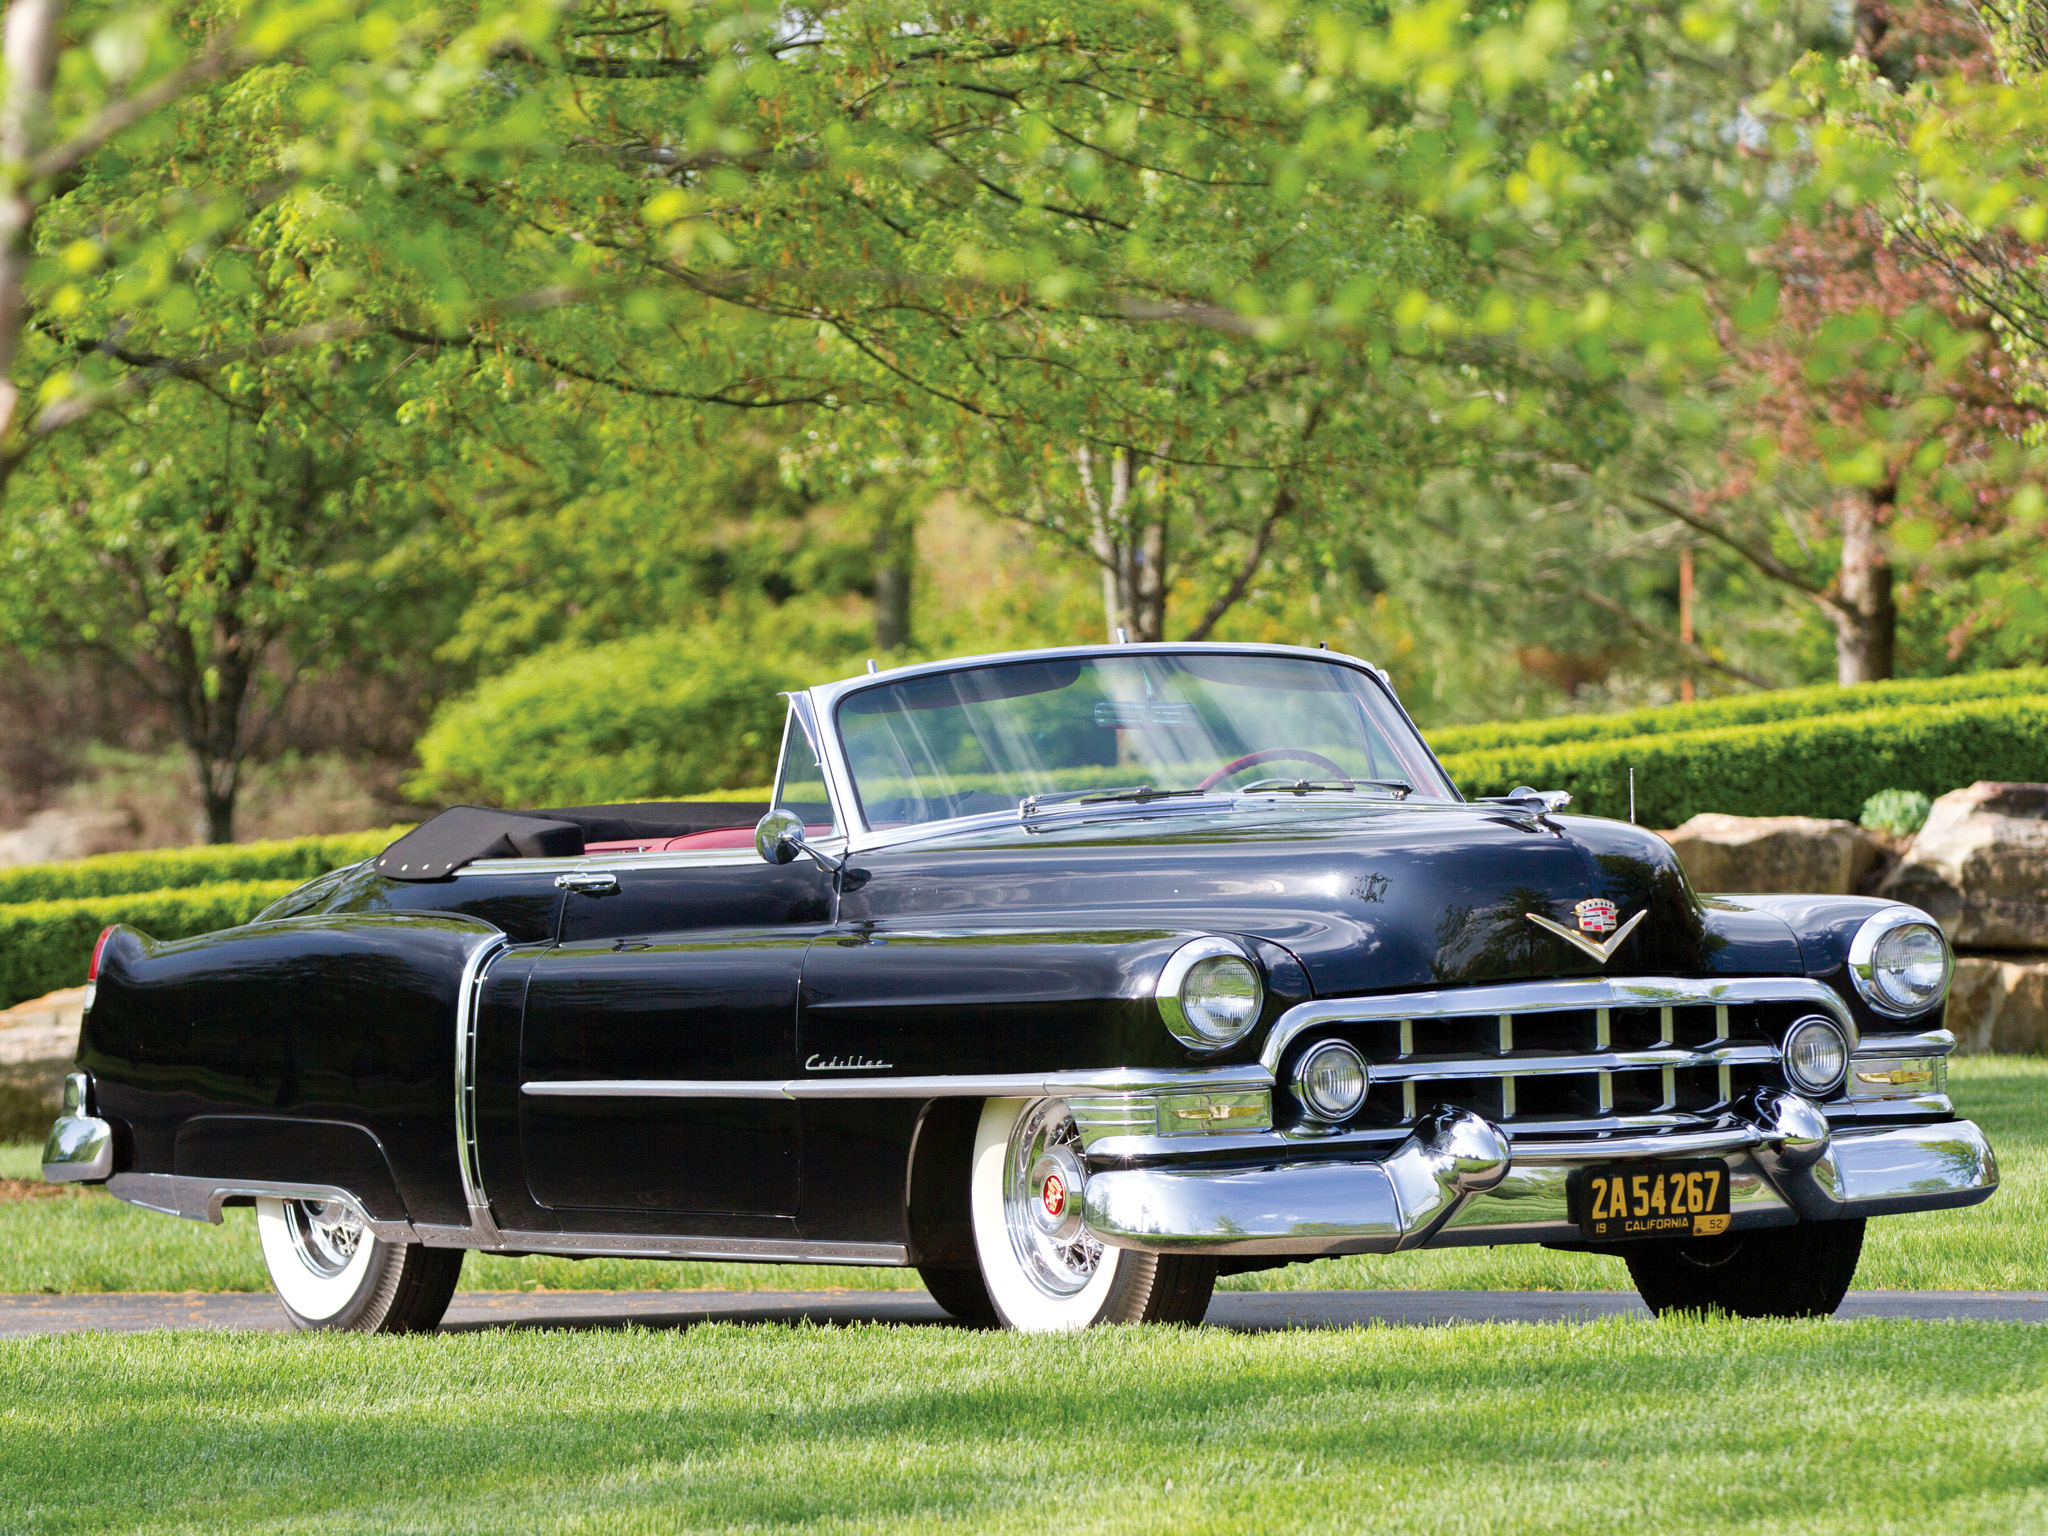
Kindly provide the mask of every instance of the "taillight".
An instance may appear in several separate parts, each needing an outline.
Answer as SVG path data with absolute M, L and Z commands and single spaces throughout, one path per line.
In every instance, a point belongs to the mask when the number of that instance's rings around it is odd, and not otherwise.
M 90 1011 L 93 1006 L 96 994 L 96 981 L 103 954 L 115 927 L 110 925 L 102 930 L 92 950 L 82 1002 L 82 1011 Z

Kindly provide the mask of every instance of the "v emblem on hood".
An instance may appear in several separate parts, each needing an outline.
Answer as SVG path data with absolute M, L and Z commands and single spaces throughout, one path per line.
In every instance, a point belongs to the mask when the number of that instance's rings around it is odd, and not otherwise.
M 1603 944 L 1536 913 L 1525 913 L 1526 919 L 1565 940 L 1604 965 L 1610 960 L 1620 945 L 1648 914 L 1646 909 L 1630 918 Z

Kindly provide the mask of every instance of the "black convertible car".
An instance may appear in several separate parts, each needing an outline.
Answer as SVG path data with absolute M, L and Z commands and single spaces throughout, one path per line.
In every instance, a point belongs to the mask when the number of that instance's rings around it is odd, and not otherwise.
M 43 1161 L 47 1179 L 104 1181 L 120 1199 L 197 1220 L 252 1202 L 275 1289 L 299 1325 L 403 1331 L 437 1323 L 467 1251 L 914 1266 L 950 1312 L 1025 1329 L 1202 1317 L 1216 1276 L 1335 1254 L 1516 1242 L 1619 1253 L 1649 1305 L 1789 1316 L 1831 1313 L 1853 1276 L 1867 1217 L 1981 1202 L 1998 1181 L 1990 1148 L 1945 1096 L 1947 944 L 1923 912 L 1865 898 L 1696 895 L 1664 841 L 1625 822 L 1563 815 L 1559 793 L 1463 800 L 1375 668 L 1343 655 L 1267 645 L 1097 646 L 906 667 L 794 694 L 772 803 L 447 810 L 369 861 L 308 883 L 244 927 L 173 943 L 114 927 L 98 943 L 76 1071 Z

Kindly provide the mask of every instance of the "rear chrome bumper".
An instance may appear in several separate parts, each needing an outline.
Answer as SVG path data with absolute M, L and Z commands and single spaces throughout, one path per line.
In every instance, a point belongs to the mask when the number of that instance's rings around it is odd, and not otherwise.
M 63 1115 L 56 1121 L 44 1147 L 41 1163 L 42 1176 L 46 1182 L 94 1182 L 107 1180 L 113 1171 L 115 1141 L 111 1124 L 85 1113 L 90 1085 L 84 1072 L 69 1073 L 64 1081 Z
M 1084 1191 L 1087 1226 L 1105 1244 L 1147 1251 L 1307 1257 L 1453 1246 L 1580 1241 L 1566 1193 L 1571 1172 L 1585 1164 L 1639 1159 L 1721 1157 L 1728 1166 L 1733 1230 L 1972 1205 L 1990 1197 L 1999 1182 L 1995 1156 L 1972 1122 L 1832 1130 L 1817 1105 L 1791 1094 L 1768 1094 L 1720 1128 L 1681 1134 L 1526 1144 L 1519 1152 L 1499 1128 L 1470 1111 L 1442 1110 L 1417 1125 L 1415 1134 L 1383 1160 L 1299 1162 L 1254 1168 L 1210 1169 L 1191 1166 L 1108 1169 L 1090 1174 Z

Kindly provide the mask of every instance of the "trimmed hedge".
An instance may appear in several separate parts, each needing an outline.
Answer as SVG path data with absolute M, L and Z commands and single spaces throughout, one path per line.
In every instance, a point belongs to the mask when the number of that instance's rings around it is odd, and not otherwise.
M 1456 754 L 1444 764 L 1469 796 L 1502 794 L 1522 784 L 1572 792 L 1574 811 L 1620 817 L 1629 811 L 1628 771 L 1635 769 L 1637 820 L 1643 825 L 1669 828 L 1702 811 L 1755 815 L 1804 815 L 1855 820 L 1870 795 L 1888 788 L 1918 789 L 1932 797 L 1979 780 L 2048 780 L 2048 697 L 1905 707 L 1728 728 L 1638 736 L 1621 740 L 1535 745 Z
M 789 662 L 765 658 L 732 636 L 712 631 L 658 631 L 586 647 L 560 646 L 538 654 L 441 707 L 416 747 L 422 768 L 407 784 L 408 793 L 433 804 L 463 801 L 510 806 L 565 805 L 668 800 L 773 778 L 787 706 L 777 693 L 800 683 Z
M 375 855 L 410 828 L 399 826 L 377 831 L 273 841 L 124 852 L 74 860 L 0 869 L 0 905 L 152 892 L 230 882 L 289 880 L 296 884 Z
M 184 888 L 0 905 L 0 1007 L 7 1007 L 57 989 L 84 984 L 95 939 L 103 928 L 116 923 L 130 924 L 158 940 L 185 938 L 245 923 L 304 881 L 288 878 L 215 882 Z
M 1939 679 L 1898 680 L 1846 687 L 1831 685 L 1769 691 L 1607 715 L 1569 715 L 1536 720 L 1451 727 L 1425 733 L 1439 755 L 1462 754 L 1498 748 L 1578 741 L 1609 740 L 1864 712 L 1874 709 L 2015 697 L 2048 695 L 2048 667 L 1967 674 Z

